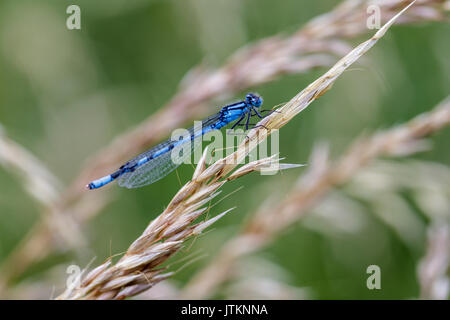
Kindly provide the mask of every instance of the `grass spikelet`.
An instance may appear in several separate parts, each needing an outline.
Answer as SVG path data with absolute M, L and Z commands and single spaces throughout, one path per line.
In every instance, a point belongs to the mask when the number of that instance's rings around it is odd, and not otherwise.
M 398 151 L 422 141 L 424 137 L 450 125 L 450 97 L 448 97 L 431 111 L 416 117 L 407 123 L 385 131 L 378 132 L 371 136 L 357 138 L 347 152 L 339 159 L 332 164 L 328 159 L 328 152 L 324 146 L 320 146 L 313 151 L 308 167 L 308 171 L 300 177 L 296 185 L 281 203 L 273 207 L 262 209 L 250 218 L 244 227 L 241 233 L 228 240 L 218 254 L 208 266 L 197 274 L 185 288 L 181 295 L 182 298 L 199 299 L 208 297 L 214 293 L 218 286 L 227 280 L 233 266 L 238 259 L 256 251 L 268 244 L 281 232 L 303 217 L 311 207 L 333 188 L 349 181 L 358 171 L 372 160 L 380 156 L 398 156 Z M 431 260 L 436 259 L 436 254 L 430 252 L 428 256 L 424 258 L 419 274 L 422 284 L 422 297 L 437 297 L 431 290 L 432 283 L 442 278 L 442 269 L 428 271 Z M 436 244 L 441 250 L 443 244 Z M 432 238 L 429 245 L 434 246 Z M 409 151 L 421 151 L 414 148 Z

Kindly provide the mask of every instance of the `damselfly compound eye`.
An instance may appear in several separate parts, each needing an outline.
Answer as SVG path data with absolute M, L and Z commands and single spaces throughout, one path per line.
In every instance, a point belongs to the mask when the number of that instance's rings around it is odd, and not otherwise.
M 258 95 L 253 93 L 250 93 L 246 95 L 246 99 L 247 103 L 253 105 L 251 106 L 257 107 L 261 106 L 262 102 L 263 102 L 262 98 Z

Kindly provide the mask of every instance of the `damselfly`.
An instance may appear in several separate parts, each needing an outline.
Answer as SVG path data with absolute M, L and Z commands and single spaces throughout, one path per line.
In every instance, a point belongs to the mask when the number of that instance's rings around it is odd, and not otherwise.
M 155 182 L 162 178 L 178 167 L 181 162 L 173 162 L 171 155 L 175 148 L 189 142 L 192 145 L 188 152 L 183 152 L 183 157 L 189 157 L 195 144 L 199 142 L 198 138 L 211 131 L 218 130 L 234 121 L 232 129 L 239 125 L 244 126 L 248 129 L 251 117 L 256 116 L 263 118 L 260 112 L 269 110 L 257 111 L 263 101 L 261 97 L 252 93 L 246 95 L 245 100 L 223 107 L 218 113 L 203 120 L 200 129 L 194 126 L 188 130 L 189 136 L 179 140 L 168 140 L 139 155 L 126 163 L 113 173 L 91 182 L 85 187 L 88 189 L 94 189 L 99 188 L 117 179 L 118 183 L 121 187 L 134 188 L 141 187 Z M 242 123 L 245 119 L 245 123 L 241 124 Z

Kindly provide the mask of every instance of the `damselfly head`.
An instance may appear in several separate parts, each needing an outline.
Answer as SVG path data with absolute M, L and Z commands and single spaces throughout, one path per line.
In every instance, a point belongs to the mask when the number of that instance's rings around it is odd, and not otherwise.
M 255 107 L 259 107 L 262 105 L 263 101 L 262 97 L 259 96 L 259 95 L 252 93 L 250 93 L 246 95 L 246 102 L 251 105 Z

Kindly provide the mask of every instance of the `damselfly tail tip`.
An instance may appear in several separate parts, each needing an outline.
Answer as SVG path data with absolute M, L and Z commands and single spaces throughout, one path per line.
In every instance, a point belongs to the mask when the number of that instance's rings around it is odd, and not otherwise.
M 86 190 L 90 190 L 94 189 L 94 187 L 92 183 L 90 183 L 86 185 L 85 188 Z

